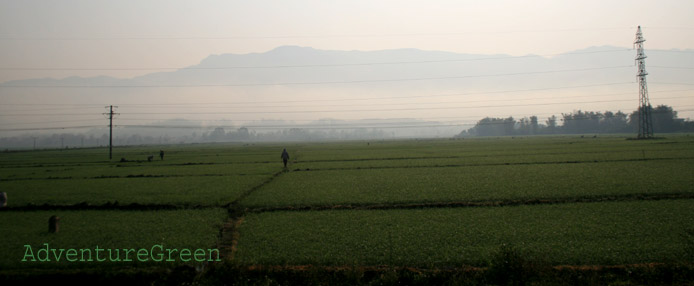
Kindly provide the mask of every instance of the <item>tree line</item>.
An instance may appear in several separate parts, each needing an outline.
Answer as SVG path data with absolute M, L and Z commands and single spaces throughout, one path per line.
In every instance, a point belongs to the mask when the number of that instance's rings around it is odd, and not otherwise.
M 517 120 L 512 117 L 504 118 L 496 118 L 486 117 L 477 122 L 475 126 L 460 133 L 458 137 L 475 136 L 502 136 L 525 135 L 570 134 L 595 134 L 618 133 L 636 133 L 638 129 L 638 110 L 628 114 L 619 111 L 615 112 L 610 111 L 600 112 L 578 110 L 567 114 L 562 113 L 560 118 L 554 115 L 540 123 L 537 116 L 525 117 Z M 654 133 L 690 132 L 694 132 L 694 121 L 685 120 L 677 117 L 677 112 L 671 107 L 664 104 L 651 109 Z

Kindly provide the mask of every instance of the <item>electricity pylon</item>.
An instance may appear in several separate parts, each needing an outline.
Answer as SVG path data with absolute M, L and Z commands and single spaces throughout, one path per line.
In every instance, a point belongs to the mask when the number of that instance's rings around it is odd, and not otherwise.
M 637 75 L 639 84 L 639 97 L 638 120 L 638 139 L 644 139 L 653 138 L 653 127 L 651 113 L 652 108 L 649 101 L 646 78 L 647 73 L 646 71 L 645 62 L 646 56 L 644 52 L 643 45 L 645 41 L 642 34 L 641 27 L 638 26 L 634 45 L 637 50 L 636 60 L 638 71 Z

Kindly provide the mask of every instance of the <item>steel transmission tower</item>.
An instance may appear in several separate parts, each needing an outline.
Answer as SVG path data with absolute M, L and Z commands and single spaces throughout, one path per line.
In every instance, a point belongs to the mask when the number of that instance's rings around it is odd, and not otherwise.
M 646 78 L 647 73 L 645 63 L 646 56 L 644 52 L 643 45 L 645 41 L 642 34 L 641 27 L 638 25 L 634 45 L 637 50 L 636 60 L 638 71 L 637 75 L 639 84 L 638 132 L 638 138 L 641 139 L 653 138 L 653 127 L 651 113 L 651 106 L 649 101 Z

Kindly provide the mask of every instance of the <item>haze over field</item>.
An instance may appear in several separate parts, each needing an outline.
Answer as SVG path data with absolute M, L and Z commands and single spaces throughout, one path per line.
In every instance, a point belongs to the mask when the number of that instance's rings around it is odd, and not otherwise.
M 668 1 L 661 3 L 638 1 L 525 2 L 495 1 L 481 3 L 394 1 L 350 1 L 346 2 L 300 1 L 208 2 L 150 1 L 145 3 L 77 1 L 47 2 L 19 1 L 0 3 L 0 137 L 41 132 L 89 132 L 98 136 L 105 132 L 104 105 L 118 105 L 116 126 L 149 126 L 136 130 L 144 135 L 188 134 L 210 132 L 204 129 L 171 130 L 169 126 L 225 127 L 230 131 L 244 126 L 255 132 L 288 126 L 329 130 L 348 127 L 384 127 L 385 134 L 420 137 L 455 135 L 484 117 L 522 117 L 537 115 L 542 123 L 547 117 L 580 110 L 633 112 L 639 101 L 632 45 L 637 24 L 644 27 L 649 87 L 652 105 L 671 105 L 682 119 L 694 117 L 694 36 L 694 25 L 687 14 L 694 6 L 690 1 Z M 425 125 L 419 132 L 409 127 Z

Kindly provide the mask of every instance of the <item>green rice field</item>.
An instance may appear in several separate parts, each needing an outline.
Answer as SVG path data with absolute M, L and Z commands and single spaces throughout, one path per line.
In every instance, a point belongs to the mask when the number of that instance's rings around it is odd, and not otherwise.
M 622 265 L 679 262 L 693 263 L 694 240 L 694 137 L 684 134 L 653 140 L 627 140 L 623 136 L 587 137 L 577 136 L 381 141 L 269 144 L 225 144 L 116 147 L 111 161 L 105 148 L 0 152 L 0 191 L 8 193 L 7 207 L 0 210 L 0 229 L 5 240 L 0 247 L 0 270 L 12 272 L 24 269 L 115 268 L 130 266 L 174 267 L 187 261 L 118 263 L 76 262 L 22 262 L 28 244 L 38 248 L 45 243 L 61 248 L 149 248 L 158 244 L 178 249 L 189 248 L 218 249 L 222 260 L 240 265 L 289 266 L 315 265 L 332 266 L 395 266 L 443 269 L 466 266 L 487 267 L 501 247 L 508 244 L 551 265 Z M 61 217 L 59 233 L 48 233 L 48 218 L 53 215 Z M 280 153 L 286 147 L 291 157 L 288 168 L 281 166 Z M 157 156 L 160 149 L 167 152 L 163 161 Z

